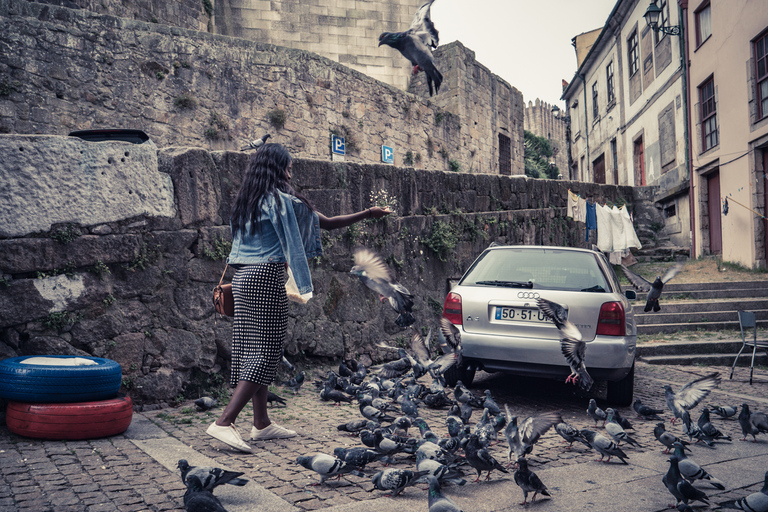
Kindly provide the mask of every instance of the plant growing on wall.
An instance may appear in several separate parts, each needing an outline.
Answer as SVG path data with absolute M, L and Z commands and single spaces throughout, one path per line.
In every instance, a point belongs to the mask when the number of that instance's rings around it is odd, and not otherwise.
M 217 261 L 227 258 L 230 252 L 232 246 L 232 242 L 219 238 L 218 238 L 212 242 L 210 247 L 205 247 L 203 250 L 203 255 L 208 259 Z
M 525 174 L 530 177 L 537 178 L 546 177 L 554 179 L 561 173 L 558 168 L 550 163 L 554 153 L 551 144 L 548 139 L 536 135 L 526 130 L 524 133 L 524 152 Z
M 174 105 L 179 108 L 188 109 L 193 109 L 197 106 L 198 102 L 194 96 L 190 94 L 181 94 L 174 99 Z
M 281 109 L 277 108 L 267 112 L 267 118 L 269 122 L 275 129 L 279 130 L 283 128 L 287 119 L 287 112 Z
M 214 110 L 211 110 L 209 118 L 209 125 L 205 132 L 205 137 L 209 139 L 217 139 L 222 138 L 222 132 L 228 130 L 229 128 L 228 122 Z
M 433 251 L 440 261 L 447 262 L 447 257 L 453 252 L 459 241 L 459 232 L 454 226 L 446 222 L 440 221 L 436 221 L 432 225 L 428 236 L 420 239 L 421 243 Z
M 455 159 L 451 159 L 450 161 L 449 159 L 449 167 L 450 171 L 454 172 L 458 172 L 461 170 L 461 166 L 459 162 Z
M 202 0 L 202 3 L 204 10 L 208 16 L 212 16 L 213 14 L 213 5 L 211 1 L 212 0 Z
M 51 234 L 51 238 L 64 245 L 76 239 L 81 236 L 80 230 L 78 228 L 75 224 L 68 224 L 55 230 Z

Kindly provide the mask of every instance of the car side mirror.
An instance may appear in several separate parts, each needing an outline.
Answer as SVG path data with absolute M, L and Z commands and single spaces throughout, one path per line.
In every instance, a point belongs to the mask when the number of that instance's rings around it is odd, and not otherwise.
M 625 292 L 625 296 L 630 300 L 635 300 L 637 299 L 637 295 L 635 291 L 633 290 L 626 290 Z

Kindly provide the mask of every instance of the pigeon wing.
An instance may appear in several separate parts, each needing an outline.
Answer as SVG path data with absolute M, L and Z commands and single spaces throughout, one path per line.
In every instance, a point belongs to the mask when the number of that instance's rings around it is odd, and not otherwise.
M 362 249 L 355 252 L 354 257 L 355 267 L 365 272 L 366 276 L 371 280 L 381 282 L 391 282 L 390 272 L 388 268 L 380 257 L 372 251 L 366 249 Z
M 621 265 L 621 269 L 633 287 L 640 291 L 644 292 L 648 292 L 651 288 L 651 284 L 649 281 L 628 269 L 623 265 Z
M 427 365 L 431 364 L 431 359 L 429 350 L 424 338 L 418 333 L 414 333 L 411 339 L 411 350 L 417 361 L 418 361 L 422 364 Z
M 586 342 L 579 340 L 575 340 L 565 335 L 561 340 L 561 350 L 573 372 L 578 375 L 579 380 L 579 384 L 584 390 L 588 390 L 592 387 L 594 380 L 588 372 L 586 367 L 585 360 Z
M 721 381 L 718 371 L 690 382 L 674 394 L 674 400 L 677 405 L 685 409 L 692 409 L 708 396 L 710 392 L 718 386 Z
M 449 347 L 455 352 L 461 346 L 461 335 L 459 330 L 452 322 L 443 316 L 440 321 L 440 330 Z
M 667 272 L 661 277 L 662 283 L 666 283 L 676 276 L 682 269 L 684 265 L 682 262 L 677 262 L 674 266 L 667 270 Z
M 550 412 L 537 416 L 527 418 L 520 427 L 520 434 L 523 441 L 527 444 L 533 444 L 550 428 L 555 425 L 562 422 L 563 420 L 559 412 Z
M 425 45 L 433 49 L 438 47 L 439 41 L 439 33 L 431 19 L 431 6 L 434 0 L 428 0 L 418 9 L 409 28 L 409 32 L 420 39 Z

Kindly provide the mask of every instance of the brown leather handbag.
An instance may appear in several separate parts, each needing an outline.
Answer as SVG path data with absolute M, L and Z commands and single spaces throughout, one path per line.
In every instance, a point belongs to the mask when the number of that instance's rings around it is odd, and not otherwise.
M 232 317 L 234 314 L 234 304 L 233 293 L 231 284 L 222 284 L 228 266 L 225 266 L 224 272 L 223 272 L 219 283 L 213 290 L 213 301 L 215 309 L 219 314 Z

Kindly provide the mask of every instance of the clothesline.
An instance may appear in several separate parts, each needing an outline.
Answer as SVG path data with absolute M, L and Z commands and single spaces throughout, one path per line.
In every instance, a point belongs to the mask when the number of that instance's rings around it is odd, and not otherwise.
M 634 229 L 632 220 L 627 208 L 614 206 L 601 205 L 596 202 L 590 203 L 584 198 L 568 189 L 567 216 L 586 224 L 585 242 L 589 240 L 589 234 L 591 230 L 597 230 L 597 246 L 603 253 L 624 252 L 633 247 L 638 248 L 642 247 Z

